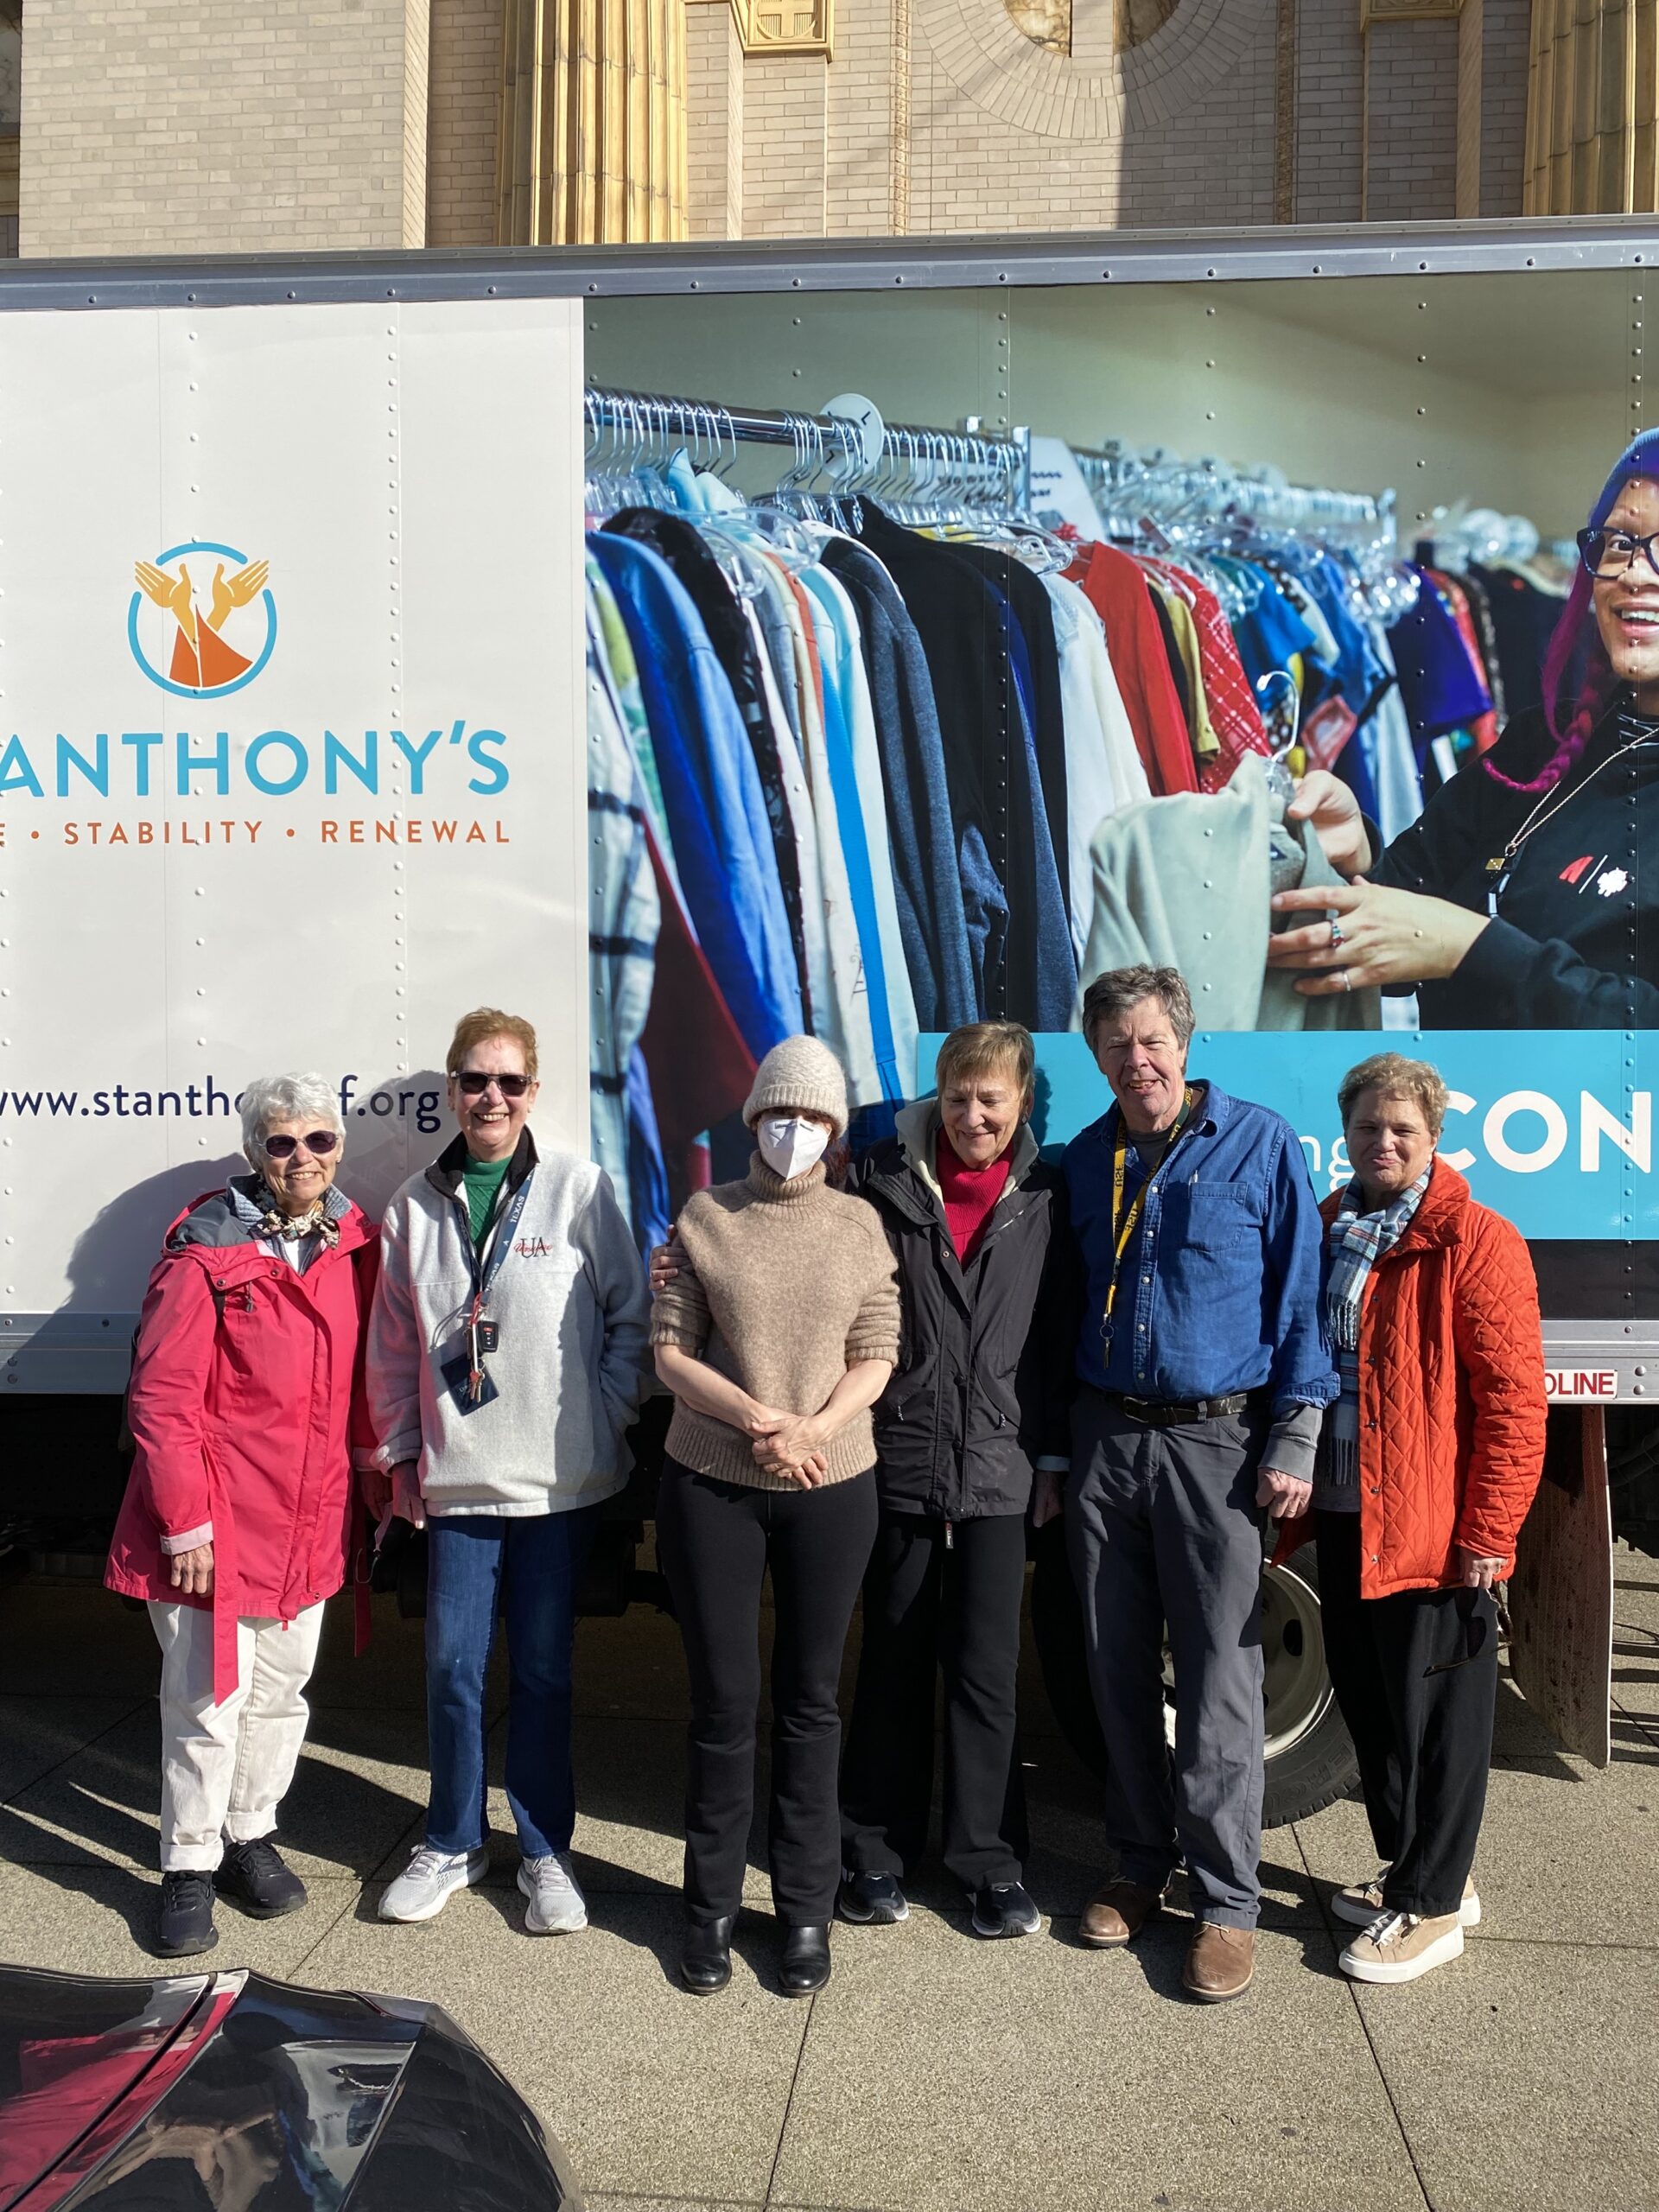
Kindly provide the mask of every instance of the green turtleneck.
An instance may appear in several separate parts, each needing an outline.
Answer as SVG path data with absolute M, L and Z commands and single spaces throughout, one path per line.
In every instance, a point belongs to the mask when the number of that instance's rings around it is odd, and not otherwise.
M 463 1183 L 468 1206 L 470 1231 L 475 1249 L 481 1250 L 484 1238 L 493 1219 L 501 1190 L 511 1165 L 511 1155 L 492 1163 L 475 1160 L 469 1154 L 463 1173 Z

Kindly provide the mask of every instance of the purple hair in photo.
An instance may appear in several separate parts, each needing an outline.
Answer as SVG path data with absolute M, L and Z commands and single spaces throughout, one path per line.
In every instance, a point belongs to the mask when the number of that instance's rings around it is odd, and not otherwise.
M 1571 772 L 1610 703 L 1618 685 L 1606 652 L 1592 620 L 1593 579 L 1580 564 L 1547 652 L 1541 678 L 1545 711 L 1556 748 L 1537 776 L 1523 783 L 1502 773 L 1488 758 L 1483 764 L 1486 772 L 1510 788 L 1531 792 L 1548 791 Z M 1659 429 L 1649 429 L 1631 442 L 1608 477 L 1587 520 L 1589 528 L 1602 527 L 1625 484 L 1636 476 L 1659 479 Z M 1563 695 L 1571 667 L 1582 652 L 1585 674 L 1566 722 L 1562 724 Z

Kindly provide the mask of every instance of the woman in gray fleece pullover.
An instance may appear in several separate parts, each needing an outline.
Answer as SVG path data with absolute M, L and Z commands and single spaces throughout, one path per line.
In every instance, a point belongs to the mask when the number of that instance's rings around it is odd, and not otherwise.
M 696 1194 L 677 1224 L 677 1274 L 658 1294 L 652 1329 L 658 1375 L 677 1400 L 658 1508 L 657 1538 L 686 1649 L 692 1697 L 686 1812 L 685 1897 L 690 1923 L 680 1971 L 688 1988 L 709 1994 L 729 1980 L 729 1941 L 741 1893 L 753 1806 L 761 1583 L 770 1567 L 774 1605 L 770 1867 L 775 1911 L 785 1931 L 780 1979 L 787 1994 L 811 1994 L 830 1977 L 829 1925 L 840 1874 L 837 1680 L 851 1614 L 878 1522 L 871 1411 L 898 1358 L 899 1316 L 895 1263 L 874 1210 L 828 1185 L 821 1155 L 847 1126 L 845 1078 L 834 1054 L 809 1037 L 780 1043 L 762 1062 L 743 1116 L 760 1144 L 746 1179 Z

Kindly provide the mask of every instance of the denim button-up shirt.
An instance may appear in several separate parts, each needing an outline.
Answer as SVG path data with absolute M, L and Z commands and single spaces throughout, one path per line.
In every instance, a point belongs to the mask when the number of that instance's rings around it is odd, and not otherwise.
M 1300 1144 L 1288 1123 L 1268 1109 L 1230 1096 L 1207 1084 L 1191 1124 L 1150 1181 L 1141 1219 L 1120 1269 L 1109 1351 L 1102 1332 L 1113 1267 L 1113 1155 L 1119 1120 L 1116 1106 L 1075 1137 L 1064 1155 L 1071 1215 L 1086 1270 L 1087 1295 L 1076 1363 L 1079 1379 L 1096 1389 L 1177 1403 L 1270 1387 L 1275 1418 L 1299 1406 L 1325 1407 L 1338 1395 L 1338 1378 L 1323 1328 L 1319 1294 L 1324 1230 Z M 1132 1163 L 1125 1203 L 1138 1180 Z

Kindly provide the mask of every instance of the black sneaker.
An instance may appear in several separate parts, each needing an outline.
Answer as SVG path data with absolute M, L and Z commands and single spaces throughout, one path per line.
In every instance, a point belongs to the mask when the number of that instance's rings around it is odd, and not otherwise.
M 175 1956 L 201 1953 L 213 1948 L 219 1939 L 213 1919 L 214 1889 L 213 1876 L 205 1871 L 168 1871 L 162 1874 L 161 1903 L 156 1948 L 163 1955 Z
M 973 1929 L 976 1936 L 988 1939 L 1020 1936 L 1039 1932 L 1041 1925 L 1040 1915 L 1022 1884 L 1015 1883 L 983 1885 L 971 1897 Z
M 280 1916 L 302 1909 L 308 1896 L 302 1880 L 288 1868 L 274 1845 L 266 1838 L 251 1841 L 226 1843 L 223 1861 L 212 1879 L 219 1893 L 252 1916 L 262 1918 Z
M 844 1873 L 838 1897 L 838 1909 L 842 1918 L 855 1924 L 890 1924 L 902 1922 L 908 1917 L 908 1904 L 898 1879 L 888 1872 Z

